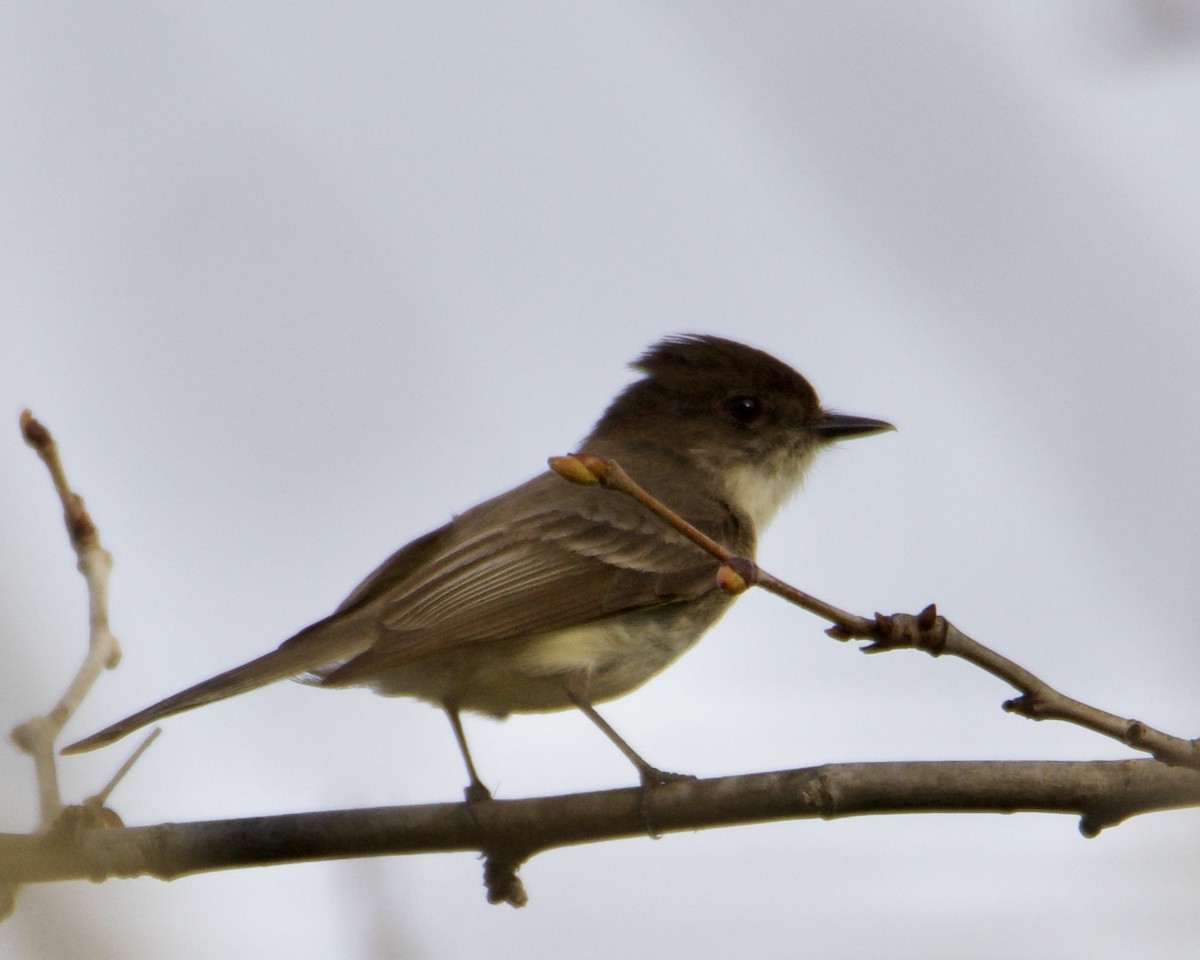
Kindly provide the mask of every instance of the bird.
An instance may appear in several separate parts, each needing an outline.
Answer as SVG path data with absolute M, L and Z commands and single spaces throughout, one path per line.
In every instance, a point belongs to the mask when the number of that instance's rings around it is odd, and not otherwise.
M 266 654 L 191 686 L 64 748 L 66 755 L 98 748 L 169 716 L 289 678 L 326 688 L 367 686 L 382 695 L 414 697 L 440 707 L 448 717 L 467 771 L 467 800 L 490 799 L 468 747 L 460 715 L 465 710 L 495 717 L 578 708 L 632 761 L 645 788 L 677 777 L 647 763 L 599 714 L 594 706 L 632 692 L 679 658 L 724 614 L 736 597 L 718 586 L 718 561 L 630 498 L 594 487 L 572 485 L 549 470 L 472 508 L 394 552 L 328 616 L 306 627 Z M 753 560 L 759 535 L 800 485 L 820 449 L 836 441 L 893 430 L 889 422 L 825 410 L 811 384 L 788 364 L 757 348 L 713 335 L 685 334 L 662 338 L 629 365 L 640 375 L 614 398 L 578 449 L 616 462 L 644 489 L 733 553 Z

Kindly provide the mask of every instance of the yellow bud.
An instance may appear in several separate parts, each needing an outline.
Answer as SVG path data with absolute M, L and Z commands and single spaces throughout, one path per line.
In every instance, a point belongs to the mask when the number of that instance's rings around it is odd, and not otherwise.
M 750 583 L 731 564 L 722 564 L 717 573 L 717 586 L 724 592 L 734 595 L 744 592 L 750 587 Z
M 560 476 L 572 483 L 583 485 L 597 485 L 601 482 L 599 477 L 578 457 L 574 455 L 549 457 L 548 462 L 550 468 Z

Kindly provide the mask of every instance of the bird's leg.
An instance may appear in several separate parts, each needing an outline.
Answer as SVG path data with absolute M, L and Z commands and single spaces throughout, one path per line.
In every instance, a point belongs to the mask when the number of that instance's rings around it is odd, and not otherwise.
M 660 770 L 647 762 L 618 734 L 608 722 L 601 717 L 592 705 L 589 692 L 590 678 L 587 672 L 580 670 L 563 676 L 563 686 L 568 697 L 574 705 L 598 727 L 638 770 L 643 787 L 651 788 L 675 781 L 693 779 L 690 775 L 676 774 Z
M 451 724 L 462 756 L 466 766 L 469 778 L 469 785 L 464 791 L 464 795 L 468 803 L 493 799 L 491 793 L 478 776 L 465 737 L 458 708 L 449 703 L 442 705 Z

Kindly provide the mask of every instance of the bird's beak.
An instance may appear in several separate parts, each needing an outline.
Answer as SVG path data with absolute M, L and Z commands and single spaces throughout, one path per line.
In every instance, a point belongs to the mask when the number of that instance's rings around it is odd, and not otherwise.
M 825 411 L 819 420 L 812 424 L 811 429 L 823 440 L 830 442 L 849 438 L 867 436 L 896 429 L 892 424 L 881 420 Z

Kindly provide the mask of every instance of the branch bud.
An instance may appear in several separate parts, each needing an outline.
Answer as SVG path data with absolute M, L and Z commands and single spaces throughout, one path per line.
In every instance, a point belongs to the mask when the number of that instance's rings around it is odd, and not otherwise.
M 551 469 L 566 480 L 576 484 L 593 486 L 603 483 L 607 475 L 607 463 L 602 457 L 586 453 L 549 457 L 548 462 Z
M 727 563 L 721 565 L 717 572 L 717 585 L 720 590 L 731 595 L 738 595 L 749 589 L 750 585 L 733 566 Z
M 758 569 L 756 564 L 746 557 L 736 556 L 726 561 L 717 571 L 717 584 L 722 591 L 734 595 L 740 594 L 756 583 L 758 579 Z

